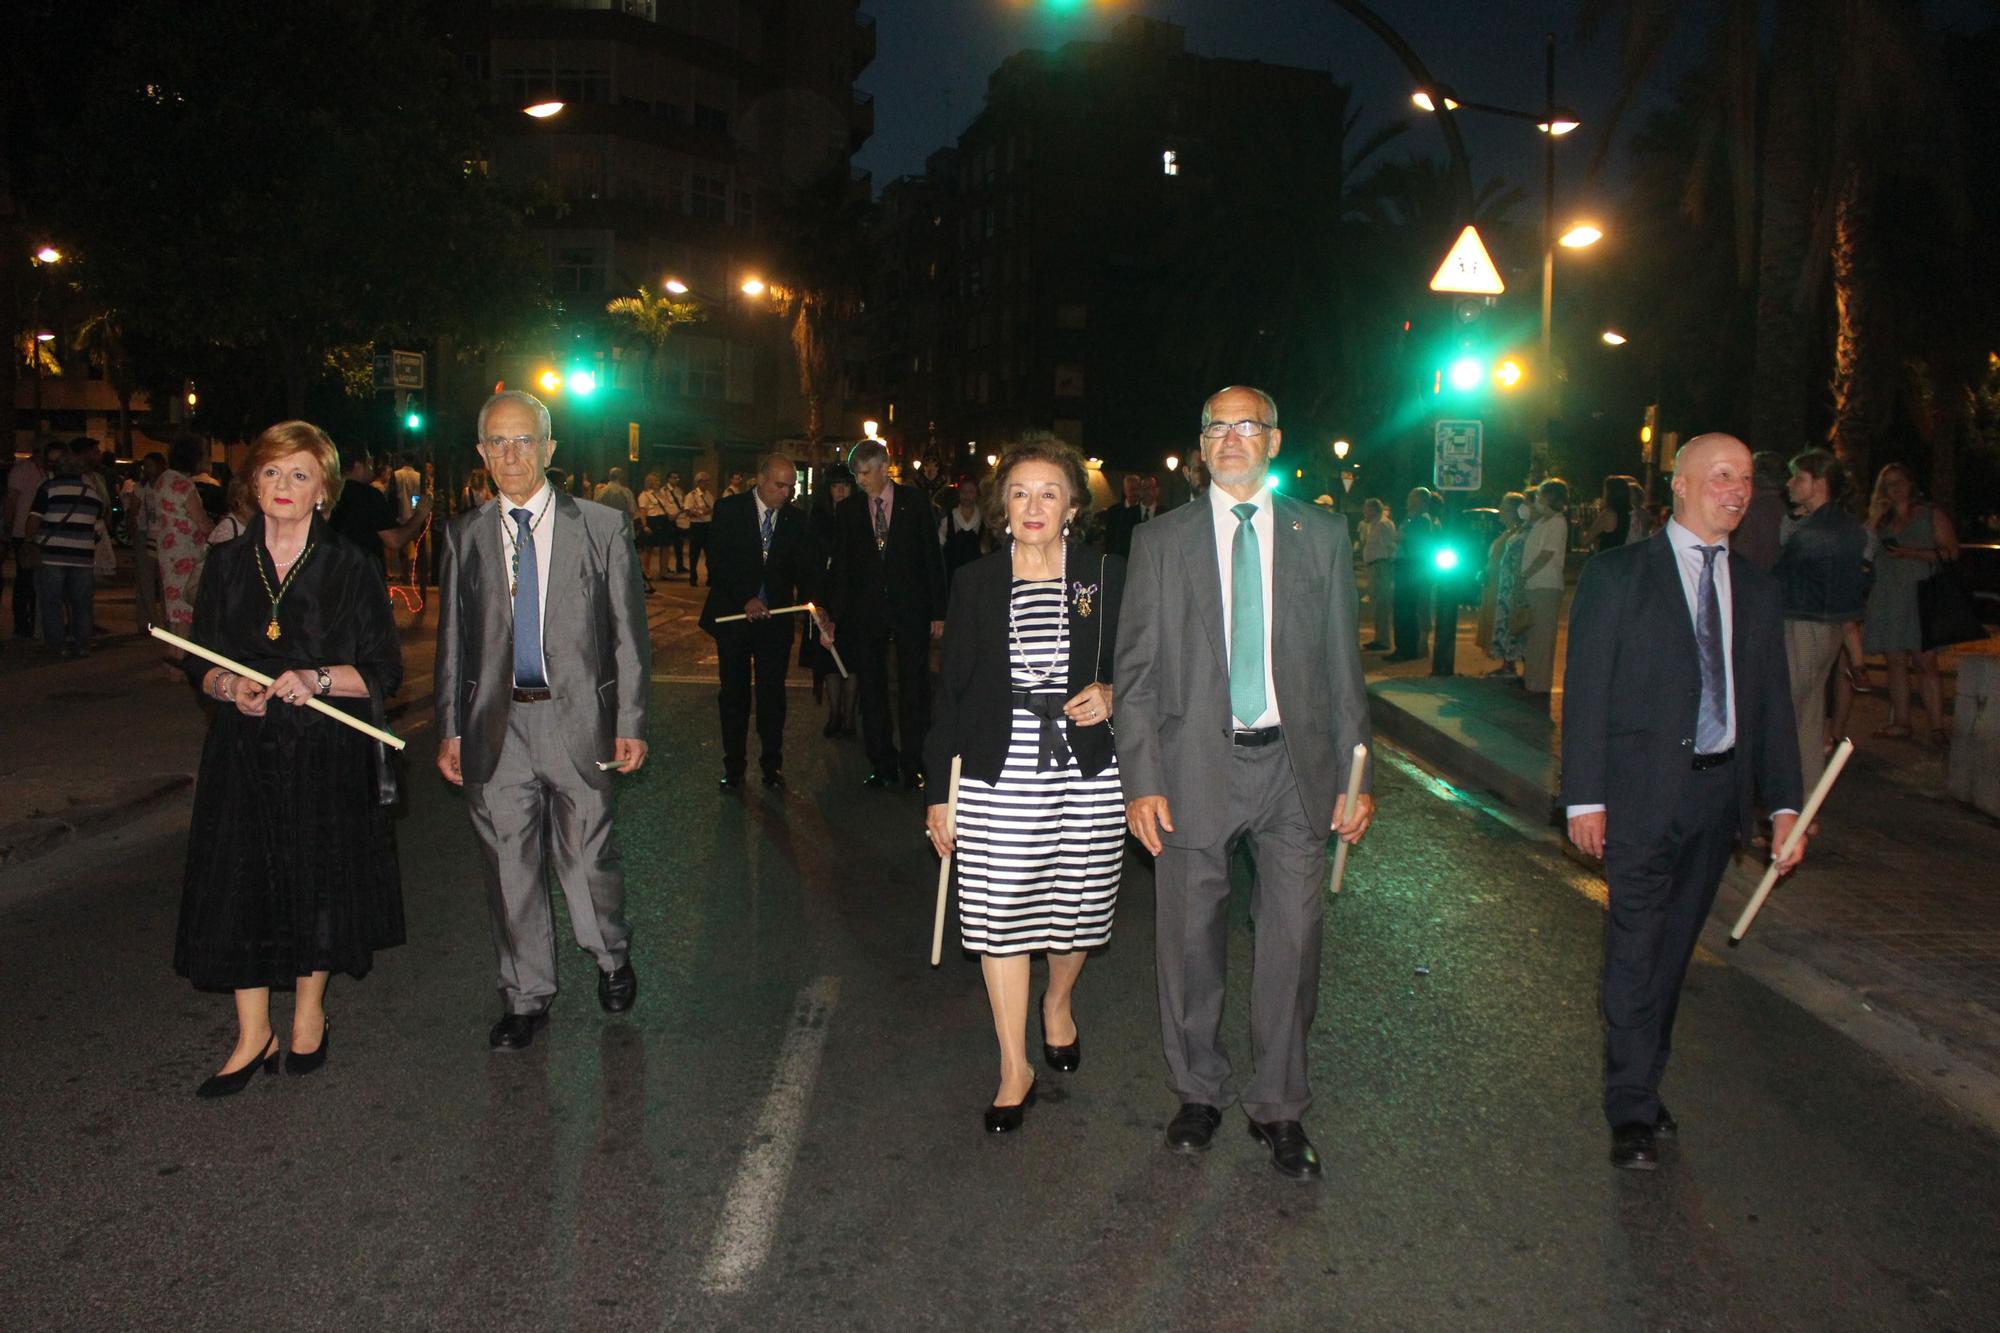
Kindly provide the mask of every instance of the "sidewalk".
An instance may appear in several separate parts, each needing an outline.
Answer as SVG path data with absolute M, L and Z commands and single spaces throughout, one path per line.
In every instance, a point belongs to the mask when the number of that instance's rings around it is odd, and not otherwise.
M 1739 949 L 1725 949 L 1726 934 L 1753 890 L 1765 863 L 1741 853 L 1726 877 L 1704 943 L 1731 963 L 1754 971 L 1773 964 L 1805 969 L 1814 981 L 1839 988 L 1867 1013 L 1885 1014 L 1979 1070 L 2000 1078 L 2000 893 L 1994 889 L 2000 863 L 2000 823 L 1946 795 L 1944 752 L 1923 743 L 1871 738 L 1888 719 L 1884 694 L 1858 696 L 1848 725 L 1857 749 L 1818 818 L 1823 830 L 1800 869 L 1776 887 Z M 1472 613 L 1462 615 L 1454 677 L 1432 677 L 1429 662 L 1389 664 L 1367 653 L 1371 713 L 1379 734 L 1422 758 L 1471 793 L 1488 795 L 1537 827 L 1561 827 L 1555 803 L 1565 637 L 1560 643 L 1552 716 L 1504 680 L 1481 678 L 1496 663 L 1472 643 Z M 1944 654 L 1947 704 L 1955 695 L 1958 654 Z M 1596 873 L 1600 867 L 1563 839 L 1565 854 Z

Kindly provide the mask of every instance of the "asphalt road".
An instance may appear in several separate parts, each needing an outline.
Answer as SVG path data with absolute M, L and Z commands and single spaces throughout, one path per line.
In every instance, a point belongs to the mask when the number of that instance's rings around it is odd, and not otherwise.
M 498 1012 L 483 889 L 461 801 L 422 766 L 433 739 L 420 725 L 401 844 L 411 938 L 361 983 L 335 980 L 332 1060 L 312 1079 L 272 1078 L 217 1104 L 189 1095 L 230 1044 L 228 1002 L 191 992 L 168 971 L 183 833 L 159 820 L 96 857 L 45 862 L 46 887 L 0 885 L 0 1225 L 0 1325 L 9 1328 L 749 1328 L 1970 1329 L 2000 1326 L 2000 1144 L 1847 1039 L 1714 958 L 1697 960 L 1666 1095 L 1684 1129 L 1657 1175 L 1613 1173 L 1597 1108 L 1597 890 L 1548 843 L 1508 825 L 1392 755 L 1380 768 L 1380 819 L 1331 905 L 1308 1123 L 1328 1168 L 1317 1187 L 1279 1178 L 1232 1110 L 1207 1157 L 1187 1160 L 1160 1147 L 1169 1115 L 1153 996 L 1151 871 L 1130 859 L 1113 946 L 1087 966 L 1077 998 L 1084 1062 L 1075 1075 L 1042 1074 L 1044 1096 L 1018 1137 L 987 1139 L 978 1121 L 997 1068 L 983 989 L 972 959 L 927 966 L 934 873 L 916 796 L 862 791 L 859 746 L 821 740 L 808 694 L 794 690 L 787 792 L 718 796 L 714 703 L 683 631 L 674 630 L 656 682 L 652 763 L 624 788 L 620 817 L 642 995 L 628 1017 L 598 1011 L 589 957 L 566 946 L 555 1018 L 527 1054 L 489 1053 L 484 1032 Z M 1238 896 L 1230 1022 L 1241 1055 L 1251 924 Z

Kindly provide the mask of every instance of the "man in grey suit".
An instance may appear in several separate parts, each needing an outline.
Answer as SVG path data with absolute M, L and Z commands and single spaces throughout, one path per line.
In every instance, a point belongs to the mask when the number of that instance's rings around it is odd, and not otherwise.
M 551 861 L 563 888 L 577 942 L 597 960 L 599 1004 L 610 1013 L 625 1012 L 636 998 L 620 856 L 612 827 L 612 771 L 634 773 L 642 767 L 651 657 L 643 589 L 629 514 L 559 492 L 544 479 L 554 448 L 547 408 L 530 394 L 510 390 L 491 397 L 479 414 L 478 447 L 500 495 L 450 522 L 440 569 L 440 615 L 434 684 L 441 773 L 464 788 L 474 829 L 484 850 L 504 1013 L 489 1035 L 497 1050 L 528 1047 L 557 990 L 557 969 L 548 872 Z
M 1201 454 L 1211 481 L 1207 495 L 1136 529 L 1128 572 L 1116 661 L 1119 754 L 1130 829 L 1156 860 L 1158 985 L 1169 1083 L 1182 1103 L 1165 1136 L 1177 1152 L 1205 1151 L 1232 1095 L 1220 1031 L 1226 979 L 1230 855 L 1245 843 L 1256 861 L 1251 906 L 1256 925 L 1250 996 L 1254 1071 L 1239 1094 L 1254 1136 L 1270 1148 L 1276 1170 L 1298 1180 L 1315 1179 L 1322 1168 L 1300 1120 L 1309 1105 L 1305 1039 L 1317 1006 L 1326 850 L 1330 834 L 1357 843 L 1373 818 L 1373 797 L 1363 793 L 1350 811 L 1343 790 L 1354 747 L 1370 738 L 1357 631 L 1357 597 L 1344 521 L 1314 506 L 1275 493 L 1266 474 L 1281 445 L 1276 404 L 1261 390 L 1232 386 L 1210 397 L 1202 412 Z

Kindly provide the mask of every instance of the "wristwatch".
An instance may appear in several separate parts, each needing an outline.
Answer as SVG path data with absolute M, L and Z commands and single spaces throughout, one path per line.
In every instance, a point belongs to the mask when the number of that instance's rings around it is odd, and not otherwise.
M 323 697 L 329 695 L 332 687 L 332 678 L 329 668 L 322 666 L 316 669 L 316 696 Z

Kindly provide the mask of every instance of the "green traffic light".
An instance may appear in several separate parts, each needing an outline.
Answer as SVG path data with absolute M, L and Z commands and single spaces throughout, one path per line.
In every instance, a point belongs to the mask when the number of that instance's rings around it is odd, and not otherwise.
M 406 416 L 404 422 L 406 428 L 411 431 L 421 430 L 423 425 L 423 418 L 420 412 L 411 411 Z
M 1449 572 L 1454 570 L 1460 565 L 1460 556 L 1456 549 L 1447 546 L 1438 548 L 1434 553 L 1432 558 L 1435 568 L 1441 572 Z
M 577 369 L 570 372 L 567 377 L 566 386 L 571 394 L 581 397 L 587 397 L 597 389 L 597 380 L 595 374 L 588 370 Z
M 1479 387 L 1485 379 L 1486 371 L 1483 359 L 1469 355 L 1457 358 L 1450 365 L 1447 372 L 1447 380 L 1454 389 L 1468 391 Z

